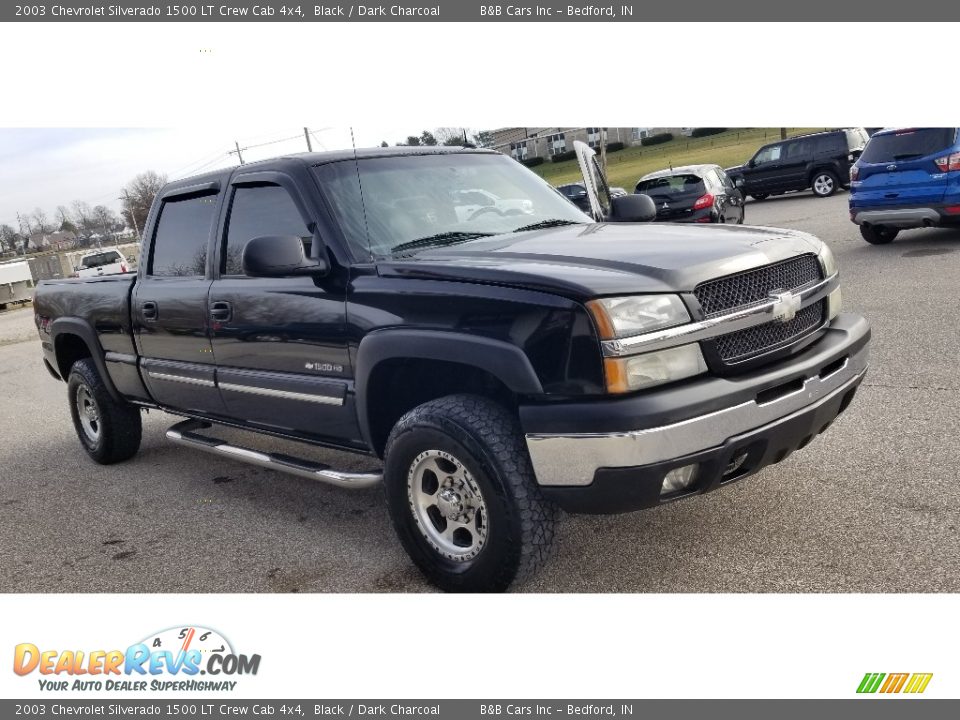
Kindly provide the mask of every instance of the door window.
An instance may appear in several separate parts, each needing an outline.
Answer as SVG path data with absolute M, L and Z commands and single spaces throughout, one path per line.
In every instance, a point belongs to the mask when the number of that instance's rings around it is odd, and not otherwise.
M 779 161 L 781 157 L 782 149 L 782 145 L 773 145 L 761 149 L 754 158 L 755 165 L 761 165 Z
M 181 199 L 172 199 L 163 203 L 153 242 L 148 275 L 160 277 L 200 277 L 205 276 L 208 242 L 215 217 L 217 195 L 209 194 Z
M 284 188 L 276 185 L 236 187 L 231 207 L 225 246 L 221 261 L 221 273 L 225 275 L 243 275 L 242 252 L 247 243 L 254 238 L 264 236 L 300 236 L 304 243 L 305 254 L 309 255 L 310 244 L 312 235 L 290 195 Z

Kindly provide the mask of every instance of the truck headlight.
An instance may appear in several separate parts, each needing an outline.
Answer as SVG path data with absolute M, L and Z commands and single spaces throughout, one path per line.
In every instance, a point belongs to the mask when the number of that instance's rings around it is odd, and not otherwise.
M 606 358 L 604 362 L 607 390 L 611 393 L 626 393 L 672 382 L 704 373 L 708 370 L 699 345 L 695 343 L 649 353 L 619 358 Z
M 829 278 L 838 272 L 838 264 L 833 253 L 829 247 L 825 242 L 821 242 L 821 248 L 818 255 L 824 274 L 824 278 Z
M 687 323 L 691 320 L 688 310 L 678 295 L 639 295 L 599 299 L 586 303 L 597 325 L 601 338 L 607 340 L 617 339 Z
M 829 278 L 838 273 L 839 269 L 838 264 L 832 252 L 825 242 L 822 244 L 818 257 L 822 267 L 825 278 Z M 838 287 L 827 296 L 827 312 L 828 320 L 832 320 L 841 312 L 842 306 L 842 300 L 841 289 Z

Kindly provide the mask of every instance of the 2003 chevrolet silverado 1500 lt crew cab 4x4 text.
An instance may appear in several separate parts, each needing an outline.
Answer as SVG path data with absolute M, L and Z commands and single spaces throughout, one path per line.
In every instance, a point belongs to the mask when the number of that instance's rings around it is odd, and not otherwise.
M 405 549 L 430 580 L 447 590 L 501 590 L 533 573 L 549 554 L 557 508 L 594 514 L 630 511 L 709 491 L 776 463 L 823 431 L 846 409 L 866 371 L 869 329 L 863 317 L 841 313 L 837 266 L 827 246 L 809 234 L 765 228 L 652 224 L 653 203 L 643 195 L 610 198 L 592 150 L 577 145 L 593 217 L 589 217 L 529 170 L 497 152 L 471 149 L 390 148 L 285 157 L 170 183 L 157 197 L 147 223 L 141 264 L 136 274 L 43 282 L 36 293 L 36 318 L 48 371 L 68 383 L 69 407 L 83 448 L 100 464 L 126 460 L 137 452 L 141 435 L 140 408 L 157 408 L 187 418 L 167 431 L 169 439 L 204 451 L 351 488 L 383 483 L 392 520 Z M 201 431 L 219 424 L 383 458 L 383 472 L 355 473 L 225 443 Z M 517 213 L 495 208 L 466 217 L 457 212 L 458 190 L 477 189 L 525 201 Z

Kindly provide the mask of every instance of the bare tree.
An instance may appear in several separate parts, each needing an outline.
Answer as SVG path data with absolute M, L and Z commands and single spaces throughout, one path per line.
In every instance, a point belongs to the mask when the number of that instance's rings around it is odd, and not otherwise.
M 97 225 L 102 231 L 104 235 L 112 236 L 113 230 L 120 222 L 115 213 L 107 207 L 103 205 L 98 205 L 93 208 L 93 216 Z
M 68 208 L 64 205 L 58 205 L 56 212 L 56 217 L 59 223 L 58 228 L 61 231 L 68 231 L 76 233 L 77 227 L 70 215 Z
M 138 175 L 122 189 L 122 199 L 123 203 L 122 216 L 125 222 L 139 232 L 145 227 L 146 219 L 155 197 L 160 190 L 167 182 L 166 176 L 158 174 L 152 169 Z
M 77 200 L 72 203 L 73 215 L 79 231 L 82 236 L 89 236 L 95 229 L 95 221 L 93 215 L 93 211 L 89 204 L 83 201 Z
M 49 222 L 46 213 L 40 207 L 36 207 L 32 214 L 32 217 L 37 226 L 37 232 L 42 235 L 45 235 L 52 232 L 52 227 Z
M 7 224 L 0 224 L 0 251 L 16 250 L 16 241 L 18 234 L 14 229 L 14 228 Z

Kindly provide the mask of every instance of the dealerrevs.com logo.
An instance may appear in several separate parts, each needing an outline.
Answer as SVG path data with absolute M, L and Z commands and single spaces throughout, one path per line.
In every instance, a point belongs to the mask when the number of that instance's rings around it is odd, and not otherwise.
M 864 675 L 856 691 L 859 694 L 871 694 L 875 693 L 886 694 L 920 694 L 924 692 L 933 677 L 933 673 L 868 673 Z
M 238 676 L 257 675 L 262 657 L 258 654 L 237 654 L 228 640 L 215 630 L 198 626 L 173 627 L 153 634 L 122 649 L 69 650 L 43 649 L 32 643 L 21 643 L 15 646 L 13 669 L 18 676 L 30 676 L 36 674 L 40 689 L 46 691 L 116 691 L 125 692 L 158 691 L 231 691 L 236 688 Z

